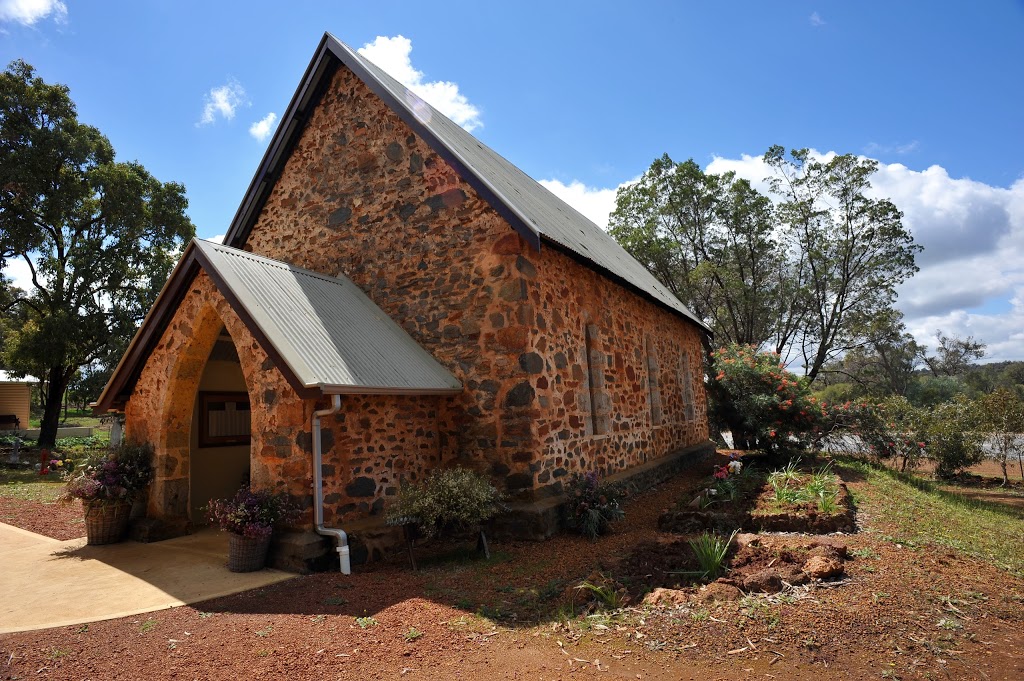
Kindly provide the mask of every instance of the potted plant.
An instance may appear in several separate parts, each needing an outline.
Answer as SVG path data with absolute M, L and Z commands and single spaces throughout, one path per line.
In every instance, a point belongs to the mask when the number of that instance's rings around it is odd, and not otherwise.
M 231 499 L 212 500 L 207 507 L 207 516 L 210 521 L 217 524 L 221 530 L 229 533 L 229 551 L 228 570 L 235 572 L 249 572 L 259 570 L 264 567 L 271 537 L 275 525 L 293 519 L 299 512 L 285 494 L 251 489 L 249 485 L 243 485 Z
M 122 539 L 126 531 L 133 504 L 137 497 L 145 491 L 153 477 L 153 448 L 150 444 L 126 441 L 114 448 L 88 458 L 79 466 L 65 474 L 65 488 L 58 500 L 67 503 L 79 498 L 82 502 L 87 535 L 87 543 L 93 545 L 115 543 Z

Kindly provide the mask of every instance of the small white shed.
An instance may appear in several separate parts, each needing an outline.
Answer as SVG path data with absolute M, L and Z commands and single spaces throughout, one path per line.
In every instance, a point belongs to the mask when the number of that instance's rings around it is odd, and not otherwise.
M 31 386 L 39 381 L 31 376 L 16 378 L 6 371 L 0 369 L 0 431 L 17 429 L 24 430 L 29 428 L 31 397 Z M 17 424 L 13 421 L 17 418 Z

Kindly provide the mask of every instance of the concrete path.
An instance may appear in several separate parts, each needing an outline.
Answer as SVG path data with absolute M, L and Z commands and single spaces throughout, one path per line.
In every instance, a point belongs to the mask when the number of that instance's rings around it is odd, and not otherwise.
M 226 534 L 211 530 L 161 542 L 146 544 L 130 541 L 104 546 L 86 546 L 86 539 L 59 541 L 0 523 L 0 633 L 5 633 L 63 626 L 121 617 L 193 603 L 260 587 L 294 577 L 291 573 L 267 569 L 252 573 L 231 573 L 225 566 L 228 552 Z

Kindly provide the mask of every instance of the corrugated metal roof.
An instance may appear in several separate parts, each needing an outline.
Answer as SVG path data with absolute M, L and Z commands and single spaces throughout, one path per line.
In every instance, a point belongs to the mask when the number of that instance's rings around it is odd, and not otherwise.
M 228 232 L 226 243 L 236 246 L 243 244 L 258 214 L 259 207 L 269 192 L 291 146 L 296 142 L 318 92 L 330 77 L 332 69 L 325 67 L 325 57 L 332 54 L 354 73 L 446 160 L 525 237 L 539 247 L 541 240 L 547 240 L 692 321 L 709 333 L 709 328 L 607 233 L 500 155 L 425 102 L 381 69 L 330 34 L 326 34 L 275 135 Z
M 226 296 L 252 320 L 301 384 L 308 388 L 318 388 L 323 393 L 455 394 L 462 391 L 462 384 L 369 299 L 353 282 L 343 277 L 333 278 L 222 245 L 196 239 L 193 244 L 211 277 Z

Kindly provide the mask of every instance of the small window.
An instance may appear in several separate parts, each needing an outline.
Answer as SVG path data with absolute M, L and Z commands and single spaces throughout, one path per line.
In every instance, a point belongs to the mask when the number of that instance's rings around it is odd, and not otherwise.
M 248 395 L 243 392 L 238 393 L 200 392 L 199 447 L 208 447 L 249 444 L 251 431 L 251 409 Z
M 660 383 L 660 372 L 656 350 L 652 341 L 648 338 L 646 343 L 647 357 L 647 366 L 650 410 L 652 425 L 662 425 L 663 416 Z
M 689 422 L 695 420 L 695 415 L 696 411 L 694 402 L 693 379 L 689 355 L 686 351 L 683 351 L 681 357 L 681 364 L 680 379 L 682 383 L 682 397 L 684 408 L 685 421 Z
M 610 413 L 608 397 L 605 390 L 604 367 L 606 360 L 604 353 L 600 350 L 598 333 L 596 325 L 588 324 L 585 328 L 585 345 L 590 403 L 590 411 L 588 423 L 588 434 L 602 435 L 608 432 L 610 424 Z

